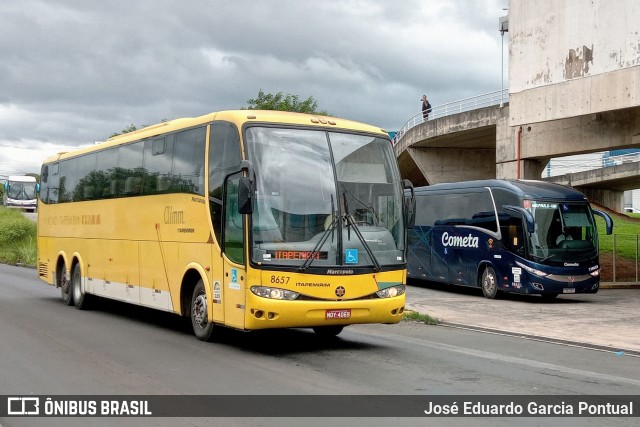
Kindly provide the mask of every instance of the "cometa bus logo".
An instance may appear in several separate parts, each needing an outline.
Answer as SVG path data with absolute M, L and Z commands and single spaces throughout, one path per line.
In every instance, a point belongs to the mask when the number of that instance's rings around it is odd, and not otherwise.
M 340 298 L 344 296 L 346 293 L 346 291 L 344 287 L 342 286 L 338 286 L 335 291 L 336 296 Z
M 448 232 L 444 232 L 442 236 L 442 245 L 445 247 L 449 246 L 456 247 L 462 247 L 479 248 L 479 241 L 478 237 L 475 237 L 470 234 L 467 236 L 450 236 Z

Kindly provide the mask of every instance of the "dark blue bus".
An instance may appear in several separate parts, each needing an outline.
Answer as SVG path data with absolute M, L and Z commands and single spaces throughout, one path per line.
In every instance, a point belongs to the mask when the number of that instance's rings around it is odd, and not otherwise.
M 480 287 L 487 298 L 495 298 L 499 291 L 541 295 L 546 298 L 555 298 L 558 294 L 594 293 L 598 292 L 600 271 L 598 237 L 594 214 L 604 217 L 608 234 L 612 233 L 613 223 L 611 217 L 603 212 L 592 210 L 585 195 L 571 188 L 541 181 L 480 180 L 464 182 L 440 184 L 415 189 L 415 206 L 412 221 L 414 226 L 408 233 L 408 277 L 451 284 Z

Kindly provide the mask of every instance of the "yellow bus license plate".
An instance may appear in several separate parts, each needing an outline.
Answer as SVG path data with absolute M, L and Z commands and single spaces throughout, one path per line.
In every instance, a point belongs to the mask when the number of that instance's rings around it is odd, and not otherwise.
M 347 319 L 351 317 L 351 309 L 328 309 L 325 313 L 325 319 Z

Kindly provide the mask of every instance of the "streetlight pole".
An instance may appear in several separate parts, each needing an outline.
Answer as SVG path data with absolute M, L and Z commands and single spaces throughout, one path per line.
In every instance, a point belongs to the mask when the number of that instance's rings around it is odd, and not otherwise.
M 506 16 L 499 17 L 499 30 L 501 34 L 501 92 L 500 109 L 504 106 L 503 98 L 504 86 L 504 33 L 508 31 L 508 15 Z

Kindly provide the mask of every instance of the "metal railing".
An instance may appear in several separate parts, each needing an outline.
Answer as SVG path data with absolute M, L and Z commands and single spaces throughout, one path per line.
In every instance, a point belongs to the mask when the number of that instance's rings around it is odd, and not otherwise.
M 432 107 L 432 109 L 428 116 L 428 120 L 432 120 L 450 115 L 496 105 L 503 105 L 508 103 L 508 88 L 502 90 L 488 93 Z M 407 131 L 416 126 L 425 122 L 422 111 L 410 118 L 396 134 L 392 142 L 395 145 Z
M 542 173 L 541 177 L 550 177 L 592 170 L 629 163 L 640 161 L 640 153 L 630 153 L 611 156 L 606 155 L 607 152 L 591 153 L 594 157 L 591 159 L 578 160 L 574 158 L 553 158 Z
M 640 282 L 639 260 L 640 252 L 640 236 L 629 234 L 613 234 L 611 235 L 600 235 L 600 264 L 601 268 L 600 277 L 601 281 L 606 282 Z M 603 245 L 608 248 L 603 250 Z

